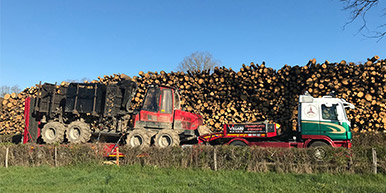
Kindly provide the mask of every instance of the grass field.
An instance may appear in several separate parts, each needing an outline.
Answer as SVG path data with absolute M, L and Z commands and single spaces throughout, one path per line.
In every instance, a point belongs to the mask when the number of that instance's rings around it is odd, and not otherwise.
M 339 175 L 327 174 L 292 174 L 270 173 L 253 173 L 241 171 L 221 171 L 163 168 L 149 167 L 142 167 L 138 165 L 121 167 L 113 166 L 91 165 L 79 165 L 54 168 L 46 166 L 38 167 L 20 167 L 0 168 L 0 192 L 115 192 L 228 192 L 386 192 L 386 175 L 378 175 L 340 174 Z

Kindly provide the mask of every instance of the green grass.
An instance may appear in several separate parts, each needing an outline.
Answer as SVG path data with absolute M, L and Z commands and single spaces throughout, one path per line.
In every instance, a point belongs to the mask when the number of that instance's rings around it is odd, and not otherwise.
M 228 192 L 386 192 L 386 176 L 384 175 L 332 174 L 292 174 L 270 173 L 253 173 L 241 171 L 219 171 L 201 170 L 164 168 L 133 166 L 125 166 L 121 167 L 113 166 L 85 165 L 80 165 L 76 166 L 71 166 L 54 168 L 46 166 L 44 167 L 20 167 L 0 168 L 0 192 L 115 192 Z

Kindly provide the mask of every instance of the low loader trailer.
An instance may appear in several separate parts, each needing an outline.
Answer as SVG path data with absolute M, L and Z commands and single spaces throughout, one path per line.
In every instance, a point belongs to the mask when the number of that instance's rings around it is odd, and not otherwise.
M 298 123 L 296 132 L 285 135 L 279 135 L 280 124 L 272 123 L 268 121 L 255 123 L 233 124 L 228 124 L 224 125 L 223 131 L 204 135 L 198 137 L 198 144 L 204 144 L 217 145 L 224 144 L 242 146 L 280 147 L 285 148 L 299 148 L 318 147 L 315 156 L 322 158 L 325 152 L 324 147 L 338 147 L 351 148 L 352 144 L 351 142 L 352 136 L 350 122 L 347 117 L 346 110 L 348 108 L 355 109 L 354 105 L 351 104 L 342 99 L 335 98 L 333 95 L 325 96 L 321 98 L 314 98 L 307 93 L 304 95 L 300 95 L 299 99 L 298 114 Z

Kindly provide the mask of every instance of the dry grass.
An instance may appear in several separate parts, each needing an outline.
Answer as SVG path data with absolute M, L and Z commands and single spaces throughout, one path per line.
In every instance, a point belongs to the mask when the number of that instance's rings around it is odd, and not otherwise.
M 328 149 L 325 159 L 321 161 L 316 160 L 313 155 L 313 149 L 264 148 L 256 147 L 212 146 L 195 146 L 191 148 L 182 148 L 178 147 L 161 149 L 155 148 L 142 149 L 121 147 L 120 151 L 127 156 L 121 162 L 122 165 L 131 165 L 138 164 L 168 168 L 181 168 L 206 169 L 210 170 L 215 168 L 214 157 L 216 150 L 217 169 L 222 170 L 241 170 L 253 172 L 305 173 L 372 173 L 372 165 L 371 148 L 365 147 L 355 147 L 350 150 L 340 148 Z M 69 146 L 39 145 L 20 145 L 9 144 L 0 146 L 0 166 L 4 166 L 5 160 L 5 151 L 8 146 L 9 150 L 9 160 L 8 162 L 10 166 L 40 166 L 42 165 L 55 166 L 55 163 L 59 166 L 94 163 L 101 164 L 104 160 L 102 154 L 102 145 L 73 145 Z M 378 167 L 378 172 L 382 173 L 386 173 L 386 147 L 377 147 Z M 55 161 L 55 146 L 57 149 L 57 156 Z
M 138 164 L 168 168 L 197 168 L 210 170 L 215 168 L 214 159 L 214 153 L 216 150 L 217 169 L 222 170 L 241 170 L 255 172 L 303 173 L 340 173 L 344 172 L 353 173 L 372 173 L 372 148 L 376 148 L 378 161 L 378 172 L 382 173 L 386 173 L 386 135 L 376 134 L 356 134 L 353 139 L 353 148 L 349 150 L 341 148 L 328 149 L 325 159 L 321 161 L 316 160 L 313 155 L 313 149 L 297 149 L 275 148 L 247 147 L 219 146 L 194 146 L 191 148 L 182 148 L 178 147 L 161 149 L 155 148 L 142 149 L 122 147 L 120 151 L 126 155 L 125 159 L 121 160 L 121 165 L 131 165 Z M 47 145 L 15 144 L 9 143 L 12 137 L 8 136 L 0 136 L 3 141 L 0 145 L 0 167 L 5 166 L 5 156 L 6 148 L 9 148 L 9 157 L 8 162 L 9 166 L 40 166 L 44 165 L 53 166 L 59 166 L 74 165 L 88 163 L 95 163 L 99 164 L 103 163 L 104 159 L 102 155 L 103 151 L 103 145 L 99 144 L 67 145 Z M 55 147 L 57 150 L 57 155 L 55 159 Z

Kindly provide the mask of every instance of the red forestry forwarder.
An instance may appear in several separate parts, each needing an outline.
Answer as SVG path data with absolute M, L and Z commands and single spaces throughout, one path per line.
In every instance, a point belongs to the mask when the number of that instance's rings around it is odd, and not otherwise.
M 114 139 L 113 143 L 108 146 L 114 148 L 121 143 L 121 139 L 126 139 L 126 145 L 132 147 L 146 147 L 152 145 L 159 147 L 176 146 L 183 144 L 188 144 L 197 143 L 197 137 L 200 135 L 198 130 L 203 131 L 207 130 L 203 125 L 203 120 L 201 116 L 181 110 L 180 101 L 180 96 L 178 90 L 167 86 L 150 86 L 147 91 L 142 108 L 132 111 L 130 109 L 132 98 L 136 93 L 137 87 L 136 83 L 130 80 L 124 80 L 114 84 L 107 85 L 95 83 L 72 83 L 67 86 L 62 86 L 46 83 L 39 86 L 38 96 L 26 99 L 25 109 L 26 127 L 24 133 L 23 143 L 44 143 L 48 144 L 61 143 L 77 144 L 92 141 L 99 141 L 104 142 Z

